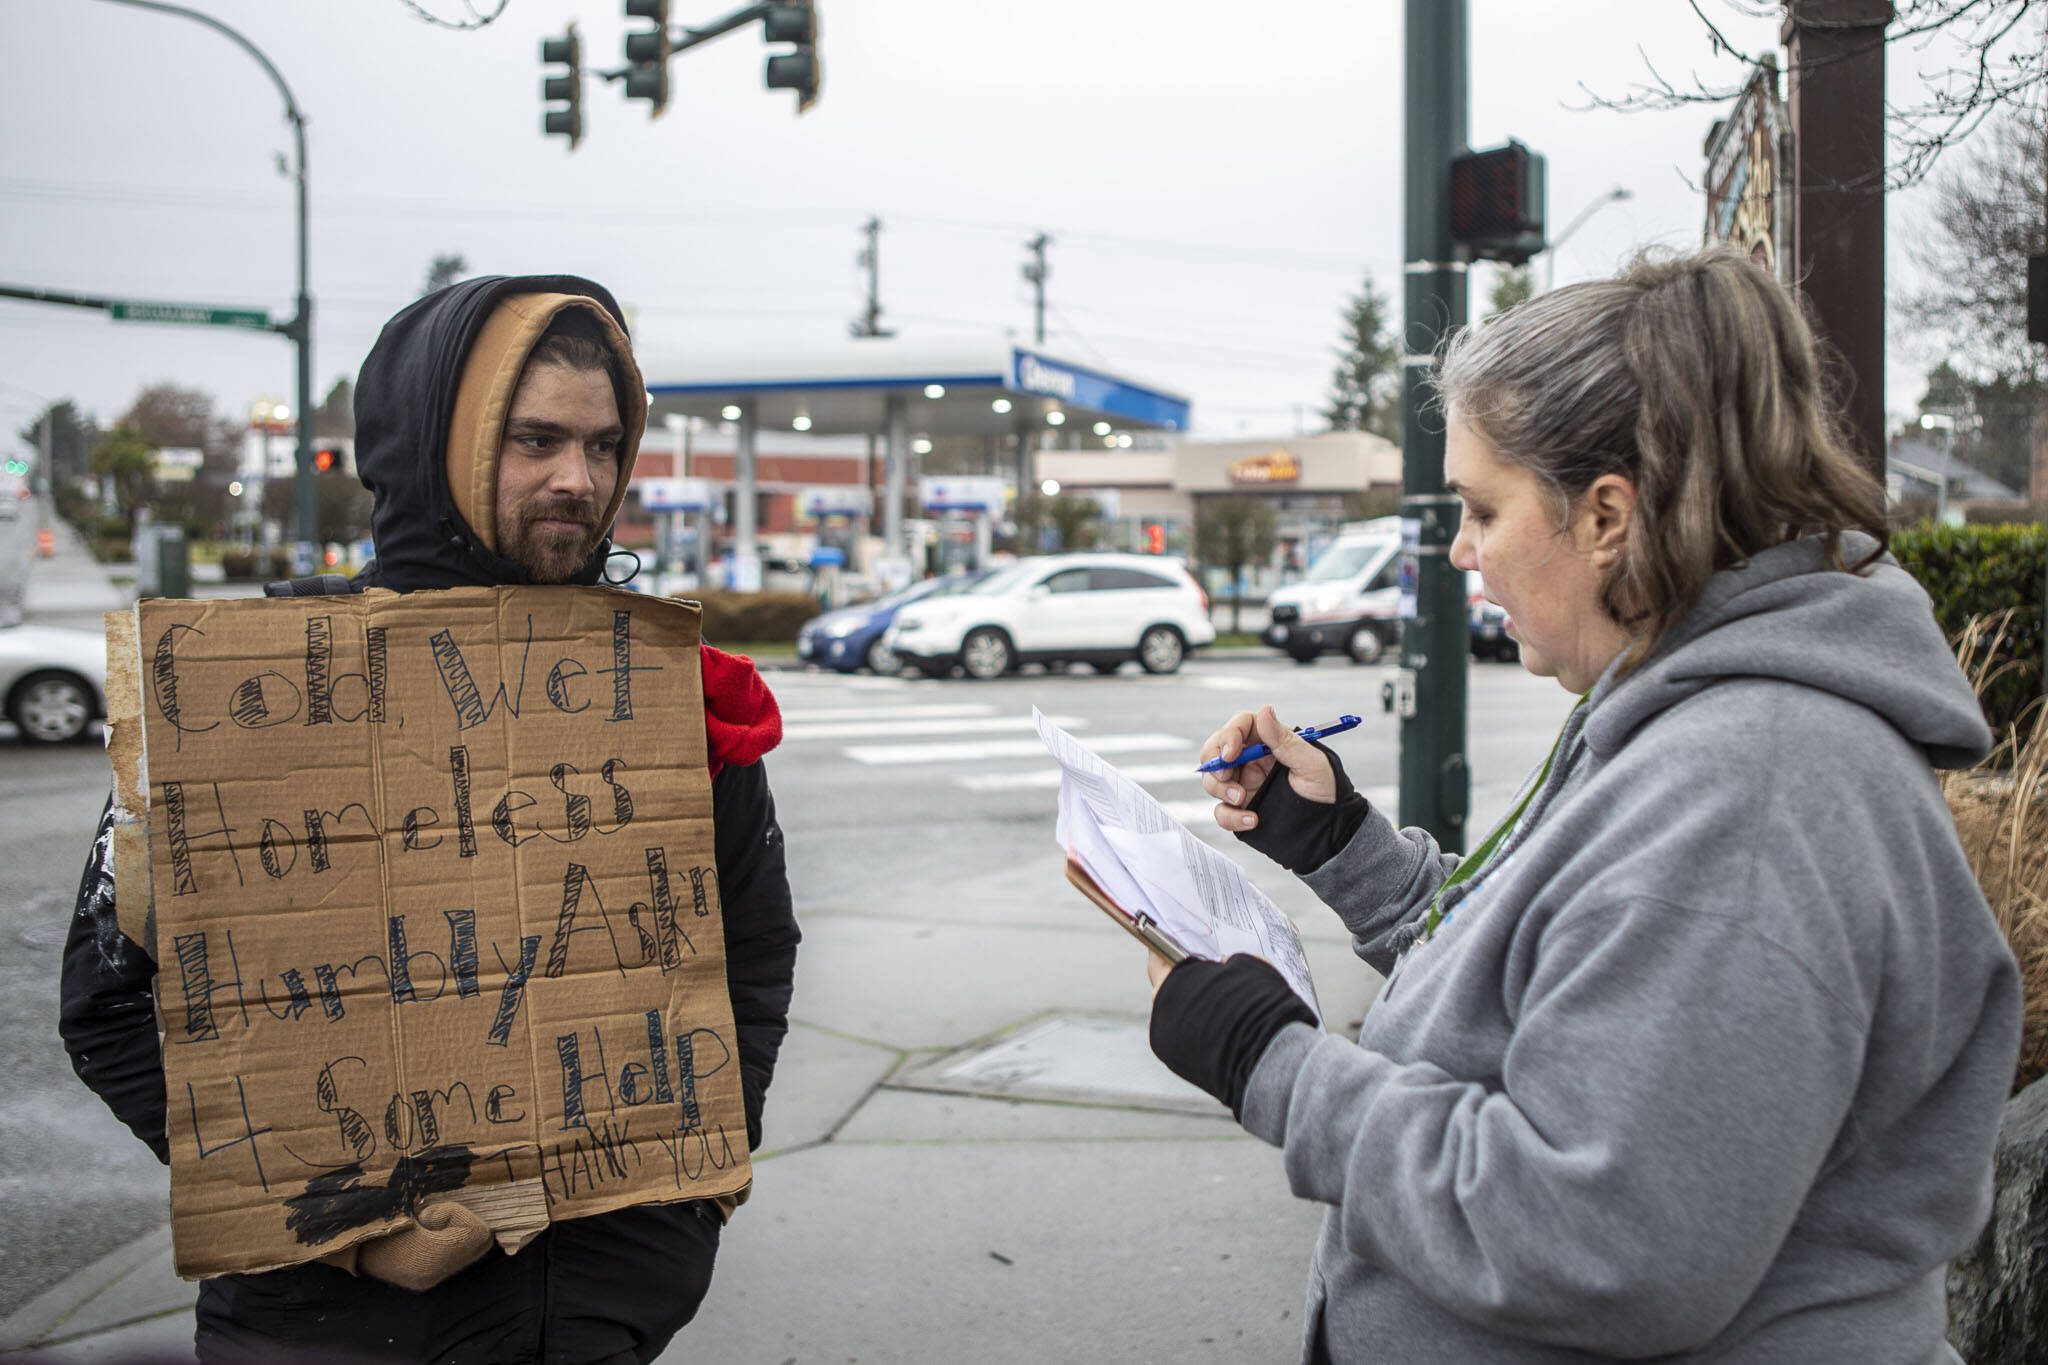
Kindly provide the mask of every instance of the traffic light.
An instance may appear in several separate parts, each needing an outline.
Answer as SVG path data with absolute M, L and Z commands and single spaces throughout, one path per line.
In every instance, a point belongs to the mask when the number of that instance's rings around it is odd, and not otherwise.
M 566 136 L 573 151 L 578 144 L 583 131 L 580 40 L 573 22 L 563 38 L 542 40 L 541 57 L 544 67 L 558 65 L 564 68 L 563 74 L 545 74 L 542 87 L 544 104 L 544 136 Z
M 650 118 L 659 117 L 665 109 L 670 94 L 669 75 L 670 41 L 669 0 L 625 0 L 625 14 L 628 19 L 652 20 L 652 29 L 629 32 L 625 39 L 625 56 L 628 68 L 625 78 L 625 93 L 628 99 L 644 99 L 650 102 Z
M 1146 552 L 1155 555 L 1163 554 L 1165 550 L 1165 533 L 1163 525 L 1158 523 L 1148 523 L 1144 528 Z
M 339 453 L 335 447 L 323 446 L 315 449 L 313 457 L 313 468 L 318 473 L 327 473 L 334 469 L 338 463 Z
M 1545 210 L 1547 171 L 1545 158 L 1512 139 L 1504 146 L 1454 157 L 1450 170 L 1451 237 L 1475 258 L 1522 265 L 1545 248 Z
M 796 45 L 788 52 L 771 55 L 766 64 L 765 82 L 768 89 L 793 89 L 798 95 L 797 113 L 804 113 L 817 101 L 822 81 L 822 64 L 817 52 L 818 18 L 814 0 L 789 0 L 769 4 L 763 17 L 764 39 L 770 43 L 791 43 Z

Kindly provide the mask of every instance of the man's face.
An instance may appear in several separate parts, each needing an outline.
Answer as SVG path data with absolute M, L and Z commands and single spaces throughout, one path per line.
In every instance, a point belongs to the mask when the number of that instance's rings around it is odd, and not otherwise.
M 624 434 L 611 382 L 605 373 L 544 363 L 527 366 L 515 393 L 500 444 L 496 501 L 497 535 L 501 554 L 523 565 L 536 583 L 567 582 L 592 553 L 604 529 L 600 520 L 609 505 L 619 473 L 619 447 Z

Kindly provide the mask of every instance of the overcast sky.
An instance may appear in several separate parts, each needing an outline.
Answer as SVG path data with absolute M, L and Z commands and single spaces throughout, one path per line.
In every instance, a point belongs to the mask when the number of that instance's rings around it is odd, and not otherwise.
M 1366 271 L 1399 303 L 1402 4 L 1397 0 L 1299 0 L 1282 8 L 1216 0 L 823 0 L 824 99 L 799 119 L 790 93 L 764 91 L 758 26 L 675 59 L 671 107 L 654 122 L 616 86 L 590 82 L 582 147 L 540 135 L 538 42 L 578 21 L 589 67 L 617 65 L 625 25 L 617 2 L 512 0 L 489 28 L 453 33 L 418 21 L 400 0 L 191 0 L 262 47 L 291 84 L 310 121 L 316 391 L 355 371 L 385 318 L 416 295 L 433 255 L 459 251 L 475 273 L 575 271 L 607 283 L 631 311 L 646 370 L 731 343 L 840 338 L 862 305 L 858 227 L 881 215 L 885 320 L 907 337 L 1030 331 L 1023 242 L 1039 229 L 1052 233 L 1049 349 L 1190 395 L 1200 435 L 1289 433 L 1325 399 L 1341 303 Z M 291 310 L 294 259 L 291 185 L 276 165 L 292 144 L 277 95 L 253 60 L 201 24 L 99 0 L 0 0 L 9 76 L 0 86 L 0 282 L 98 294 Z M 1699 241 L 1701 148 L 1713 112 L 1588 113 L 1585 88 L 1616 95 L 1644 75 L 1644 54 L 1666 70 L 1728 76 L 1684 0 L 1471 0 L 1471 143 L 1518 137 L 1548 156 L 1553 228 L 1617 184 L 1635 197 L 1603 208 L 1556 254 L 1557 283 L 1608 273 L 1638 246 Z M 196 385 L 231 412 L 293 391 L 291 346 L 269 335 L 123 323 L 84 311 L 0 300 L 0 427 L 20 427 L 47 397 L 69 397 L 109 421 L 150 381 Z M 1929 359 L 1893 340 L 1888 407 L 1909 409 Z M 1891 201 L 1893 285 L 1906 279 L 1901 243 L 1926 210 L 1910 193 Z M 1776 29 L 1706 0 L 1740 42 L 1763 51 Z M 677 0 L 677 22 L 708 22 L 727 4 Z M 1893 89 L 1914 80 L 1911 61 L 1893 61 Z M 462 0 L 419 0 L 454 17 Z

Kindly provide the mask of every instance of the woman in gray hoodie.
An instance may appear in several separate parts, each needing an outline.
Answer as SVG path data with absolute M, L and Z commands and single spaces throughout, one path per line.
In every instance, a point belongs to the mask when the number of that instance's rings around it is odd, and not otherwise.
M 1945 1362 L 1944 1270 L 1988 1216 L 1994 1136 L 2015 1067 L 2021 1002 L 2016 970 L 1963 856 L 1932 769 L 1978 761 L 1991 737 L 1920 587 L 1883 553 L 1883 491 L 1849 451 L 1827 407 L 1812 336 L 1787 290 L 1732 249 L 1711 249 L 1547 294 L 1465 333 L 1448 348 L 1436 378 L 1448 425 L 1447 474 L 1465 509 L 1451 558 L 1508 611 L 1527 668 L 1585 696 L 1502 828 L 1464 860 L 1369 810 L 1328 751 L 1295 737 L 1268 708 L 1227 722 L 1203 753 L 1230 758 L 1259 738 L 1274 754 L 1209 779 L 1222 825 L 1297 873 L 1349 926 L 1359 956 L 1387 978 L 1355 1041 L 1322 1034 L 1270 966 L 1251 958 L 1155 966 L 1154 1048 L 1176 1070 L 1229 1103 L 1247 1129 L 1279 1147 L 1295 1194 L 1329 1206 L 1311 1271 L 1304 1355 L 1313 1361 L 1542 1362 L 1604 1357 L 1764 1362 Z

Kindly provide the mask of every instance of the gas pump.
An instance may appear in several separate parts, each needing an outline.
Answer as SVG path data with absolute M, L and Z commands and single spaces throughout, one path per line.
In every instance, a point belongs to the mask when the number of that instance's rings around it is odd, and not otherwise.
M 656 560 L 653 577 L 656 592 L 663 596 L 696 590 L 702 585 L 709 536 L 708 517 L 714 500 L 710 482 L 700 477 L 643 479 L 632 485 L 639 492 L 642 509 L 656 519 Z
M 940 530 L 938 571 L 943 575 L 987 568 L 992 548 L 994 521 L 1002 514 L 1009 486 L 1003 479 L 989 476 L 926 476 L 919 480 L 920 505 L 926 514 L 939 518 Z

